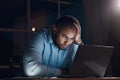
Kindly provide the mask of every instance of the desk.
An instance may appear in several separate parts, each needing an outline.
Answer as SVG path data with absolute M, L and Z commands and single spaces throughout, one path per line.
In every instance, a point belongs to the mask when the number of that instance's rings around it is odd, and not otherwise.
M 18 77 L 16 78 L 4 78 L 3 80 L 120 80 L 120 78 L 118 77 L 111 77 L 97 78 L 53 78 L 55 77 L 47 78 L 38 78 L 24 77 L 20 77 L 22 78 Z M 3 79 L 0 79 L 1 80 Z

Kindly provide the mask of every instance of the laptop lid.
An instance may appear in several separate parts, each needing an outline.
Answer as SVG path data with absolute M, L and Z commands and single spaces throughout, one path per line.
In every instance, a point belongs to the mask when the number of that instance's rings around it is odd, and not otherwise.
M 112 46 L 108 46 L 92 45 L 81 45 L 83 46 L 79 46 L 77 52 L 75 56 L 75 58 L 71 67 L 69 76 L 72 77 L 103 77 L 106 71 L 108 65 L 110 61 L 112 54 L 113 48 Z

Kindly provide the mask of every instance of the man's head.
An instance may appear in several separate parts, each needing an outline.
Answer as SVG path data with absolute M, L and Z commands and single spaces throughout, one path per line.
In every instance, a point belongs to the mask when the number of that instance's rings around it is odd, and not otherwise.
M 78 30 L 75 25 L 76 22 L 76 25 L 78 20 L 74 17 L 72 16 L 63 16 L 65 17 L 61 17 L 57 22 L 53 28 L 53 39 L 56 45 L 61 49 L 66 49 L 69 45 L 73 43 L 77 34 Z

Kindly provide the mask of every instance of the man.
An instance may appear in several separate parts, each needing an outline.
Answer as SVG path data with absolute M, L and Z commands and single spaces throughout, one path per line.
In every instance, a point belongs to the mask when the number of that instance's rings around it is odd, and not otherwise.
M 50 30 L 45 30 L 41 31 L 35 36 L 34 37 L 29 43 L 26 50 L 24 51 L 23 58 L 23 66 L 24 72 L 26 76 L 38 76 L 36 77 L 43 76 L 58 76 L 67 74 L 71 65 L 78 47 L 82 42 L 81 37 L 81 28 L 79 22 L 75 17 L 71 16 L 62 16 L 57 22 Z

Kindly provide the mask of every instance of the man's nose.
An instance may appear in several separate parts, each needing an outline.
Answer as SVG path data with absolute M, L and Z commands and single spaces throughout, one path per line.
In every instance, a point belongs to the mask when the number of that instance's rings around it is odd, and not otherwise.
M 69 44 L 70 42 L 69 38 L 68 40 L 67 38 L 64 43 Z

